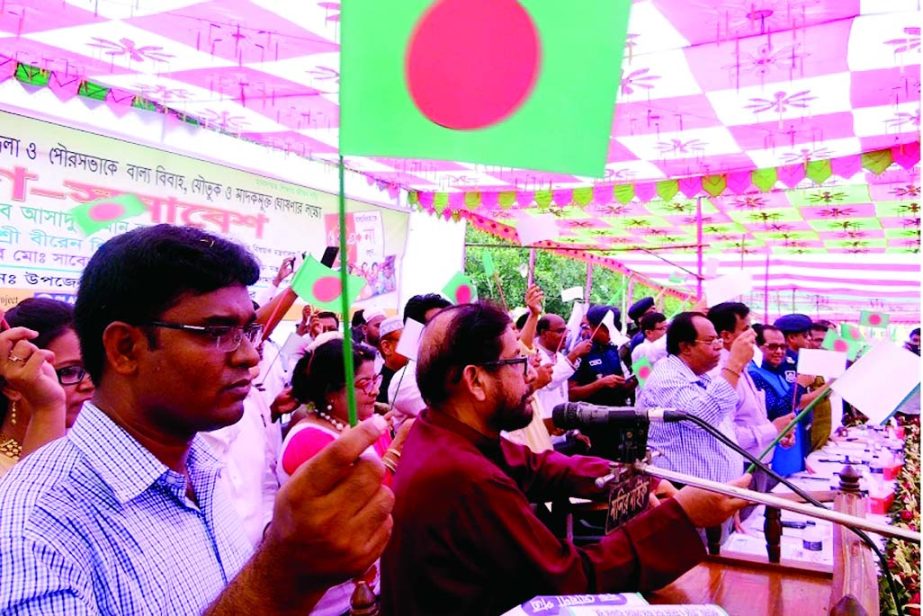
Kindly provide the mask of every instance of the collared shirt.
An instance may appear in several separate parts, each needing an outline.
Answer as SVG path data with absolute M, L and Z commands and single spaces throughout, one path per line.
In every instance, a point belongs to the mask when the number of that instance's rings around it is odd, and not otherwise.
M 199 437 L 195 437 L 187 457 L 187 471 L 198 505 L 187 497 L 187 479 L 166 467 L 97 407 L 87 403 L 70 433 L 27 457 L 0 481 L 0 613 L 89 615 L 94 614 L 190 614 L 202 612 L 222 591 L 253 552 L 231 503 L 218 482 L 220 464 Z
M 561 594 L 636 591 L 662 587 L 705 557 L 702 542 L 682 508 L 672 498 L 628 521 L 593 546 L 578 547 L 553 535 L 528 504 L 575 496 L 599 496 L 594 479 L 607 473 L 610 465 L 602 459 L 579 456 L 567 457 L 552 451 L 536 454 L 504 439 L 488 438 L 443 412 L 426 410 L 419 416 L 403 448 L 402 459 L 392 485 L 395 493 L 394 531 L 382 559 L 382 615 L 416 616 L 433 614 L 498 615 L 539 594 Z
M 747 368 L 741 371 L 736 389 L 738 399 L 733 417 L 734 429 L 739 445 L 753 455 L 759 456 L 778 434 L 776 427 L 769 421 L 766 409 L 765 393 L 756 386 Z M 719 378 L 721 370 L 726 366 L 731 354 L 727 349 L 722 349 L 719 364 L 709 375 L 713 379 Z M 772 457 L 771 451 L 763 461 L 768 462 Z
M 576 385 L 585 386 L 604 376 L 613 375 L 625 376 L 618 348 L 611 344 L 604 345 L 594 342 L 589 353 L 583 357 L 580 364 L 571 379 Z M 624 387 L 605 387 L 588 396 L 584 401 L 592 404 L 614 406 L 624 406 L 628 403 L 632 395 L 632 390 Z
M 396 427 L 406 420 L 417 416 L 426 406 L 419 389 L 416 378 L 416 361 L 411 360 L 406 366 L 398 370 L 393 376 L 388 389 L 388 398 L 395 413 L 394 420 Z
M 560 352 L 553 352 L 545 348 L 540 344 L 535 345 L 541 356 L 543 365 L 552 365 L 551 381 L 544 387 L 535 391 L 535 397 L 539 400 L 542 410 L 543 418 L 551 418 L 554 407 L 569 402 L 568 385 L 568 379 L 574 374 L 575 369 L 564 354 Z
M 237 423 L 201 435 L 225 466 L 220 479 L 231 498 L 243 524 L 243 528 L 252 545 L 256 547 L 262 540 L 265 529 L 271 521 L 276 494 L 279 489 L 276 468 L 280 453 L 282 441 L 280 425 L 272 422 L 270 407 L 259 391 L 253 387 L 244 401 L 244 415 Z
M 678 356 L 670 355 L 656 364 L 639 397 L 638 408 L 664 407 L 672 408 L 696 415 L 717 428 L 731 439 L 736 441 L 733 418 L 737 402 L 737 392 L 724 378 L 711 379 L 708 374 L 696 375 Z M 653 465 L 711 480 L 725 482 L 740 476 L 743 465 L 743 458 L 698 426 L 688 421 L 672 423 L 652 423 L 649 430 L 648 445 L 662 454 L 653 459 Z

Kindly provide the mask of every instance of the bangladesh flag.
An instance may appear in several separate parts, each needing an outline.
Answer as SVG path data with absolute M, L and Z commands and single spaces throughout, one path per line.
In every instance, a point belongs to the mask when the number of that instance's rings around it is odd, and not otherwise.
M 627 31 L 630 0 L 584 0 L 578 3 L 550 0 L 343 0 L 341 18 L 340 152 L 350 154 L 463 161 L 600 177 L 604 171 Z
M 633 374 L 637 377 L 639 386 L 643 387 L 650 376 L 653 367 L 651 362 L 647 357 L 643 357 L 633 364 Z
M 476 287 L 472 281 L 464 274 L 460 272 L 453 276 L 443 289 L 443 293 L 455 304 L 463 304 L 472 302 L 477 300 L 477 294 Z
M 889 323 L 889 315 L 883 313 L 864 310 L 860 312 L 860 325 L 875 328 L 887 328 Z
M 847 340 L 856 341 L 862 341 L 864 339 L 860 330 L 857 326 L 845 323 L 841 324 L 840 332 L 841 336 Z
M 822 343 L 821 348 L 832 351 L 847 353 L 847 358 L 851 361 L 855 361 L 863 346 L 862 340 L 852 340 L 838 335 L 835 329 L 828 330 Z
M 339 272 L 326 267 L 311 256 L 308 256 L 293 278 L 291 285 L 292 290 L 310 306 L 330 311 L 340 311 L 341 305 L 342 287 Z M 349 275 L 347 284 L 348 290 L 348 303 L 352 304 L 358 297 L 366 283 L 365 278 Z
M 114 197 L 104 198 L 81 204 L 69 211 L 74 222 L 86 236 L 92 235 L 119 221 L 139 215 L 147 211 L 147 207 L 137 196 L 129 194 L 123 194 Z

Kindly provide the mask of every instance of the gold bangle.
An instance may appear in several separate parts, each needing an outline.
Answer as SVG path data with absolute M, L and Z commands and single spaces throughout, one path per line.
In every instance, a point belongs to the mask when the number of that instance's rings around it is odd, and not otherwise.
M 727 366 L 723 366 L 723 370 L 726 370 L 739 377 L 741 376 L 741 372 L 733 370 L 733 369 Z
M 401 456 L 401 452 L 393 448 L 389 448 L 386 452 L 386 454 L 384 455 L 391 454 L 395 456 L 395 457 L 400 458 Z
M 383 457 L 382 461 L 386 468 L 392 472 L 392 474 L 396 472 L 396 465 L 391 461 L 384 458 Z

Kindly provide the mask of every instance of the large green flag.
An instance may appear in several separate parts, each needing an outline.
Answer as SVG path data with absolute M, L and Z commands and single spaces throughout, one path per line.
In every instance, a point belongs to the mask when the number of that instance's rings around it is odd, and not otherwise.
M 344 154 L 386 156 L 463 161 L 600 177 L 604 172 L 627 31 L 630 0 L 585 0 L 575 3 L 552 0 L 343 0 L 341 18 L 340 150 Z

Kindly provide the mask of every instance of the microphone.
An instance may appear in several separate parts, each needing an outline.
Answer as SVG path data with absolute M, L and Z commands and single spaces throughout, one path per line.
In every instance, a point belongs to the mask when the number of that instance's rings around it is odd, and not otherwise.
M 610 427 L 647 425 L 653 422 L 670 422 L 681 421 L 686 417 L 686 413 L 675 409 L 659 408 L 641 409 L 630 406 L 623 407 L 594 405 L 582 402 L 572 402 L 557 405 L 553 409 L 552 418 L 555 426 L 562 429 L 583 429 L 596 430 Z

